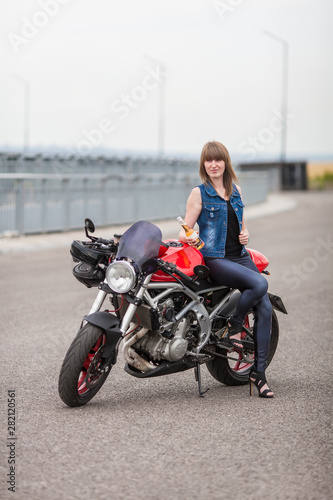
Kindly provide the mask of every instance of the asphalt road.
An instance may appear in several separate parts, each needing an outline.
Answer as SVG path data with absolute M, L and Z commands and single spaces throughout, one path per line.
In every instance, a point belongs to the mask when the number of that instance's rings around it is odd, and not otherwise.
M 292 211 L 249 221 L 250 247 L 262 251 L 270 260 L 269 290 L 281 295 L 289 312 L 287 316 L 280 314 L 280 340 L 277 352 L 267 372 L 269 383 L 275 394 L 273 401 L 250 397 L 247 386 L 233 388 L 220 385 L 203 368 L 203 384 L 211 389 L 203 398 L 198 398 L 193 371 L 147 380 L 134 379 L 123 371 L 123 359 L 119 359 L 103 388 L 91 403 L 80 409 L 70 409 L 62 403 L 57 393 L 58 376 L 62 361 L 83 316 L 90 308 L 96 292 L 85 288 L 72 278 L 68 248 L 0 255 L 1 275 L 0 299 L 2 314 L 1 343 L 1 444 L 0 497 L 30 500 L 91 499 L 161 500 L 224 499 L 332 499 L 332 450 L 331 427 L 332 398 L 330 384 L 332 372 L 332 327 L 333 191 L 316 193 L 292 193 L 299 206 Z M 15 440 L 8 439 L 7 390 L 15 390 L 16 419 Z M 15 454 L 15 493 L 8 491 L 9 455 L 10 443 Z

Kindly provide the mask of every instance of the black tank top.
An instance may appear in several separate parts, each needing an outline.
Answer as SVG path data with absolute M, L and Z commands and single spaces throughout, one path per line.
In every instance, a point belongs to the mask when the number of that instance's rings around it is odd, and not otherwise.
M 230 200 L 227 201 L 228 216 L 227 233 L 225 251 L 225 257 L 232 256 L 240 256 L 241 254 L 242 246 L 239 241 L 239 224 L 235 213 L 230 203 Z

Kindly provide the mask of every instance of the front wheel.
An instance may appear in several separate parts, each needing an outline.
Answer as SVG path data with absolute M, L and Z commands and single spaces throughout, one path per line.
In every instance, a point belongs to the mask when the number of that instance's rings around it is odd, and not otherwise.
M 250 370 L 254 361 L 254 352 L 247 352 L 245 358 L 242 356 L 240 351 L 234 350 L 231 351 L 217 346 L 215 351 L 216 355 L 212 361 L 207 362 L 206 366 L 211 375 L 217 380 L 222 383 L 229 386 L 243 385 L 247 383 Z M 267 362 L 267 366 L 269 365 L 275 353 L 277 347 L 279 336 L 279 326 L 277 317 L 274 309 L 272 312 L 272 326 L 270 343 Z M 245 325 L 249 331 L 253 331 L 253 314 L 252 312 L 247 315 L 245 321 Z M 226 359 L 226 357 L 219 356 L 219 354 L 228 357 L 234 359 Z M 245 337 L 244 331 L 241 338 Z
M 105 348 L 106 342 L 106 333 L 101 329 L 88 323 L 82 328 L 79 331 L 68 350 L 62 365 L 60 372 L 58 390 L 59 388 L 59 394 L 64 403 L 71 407 L 83 406 L 95 396 L 104 383 L 110 372 L 110 364 L 107 365 L 107 369 L 103 372 L 100 368 L 102 361 L 102 354 Z

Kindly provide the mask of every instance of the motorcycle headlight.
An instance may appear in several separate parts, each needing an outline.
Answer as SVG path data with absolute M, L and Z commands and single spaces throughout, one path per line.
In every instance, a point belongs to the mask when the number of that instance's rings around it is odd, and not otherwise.
M 131 290 L 134 286 L 136 282 L 136 275 L 135 271 L 133 267 L 129 262 L 125 261 L 113 261 L 108 267 L 106 271 L 106 280 L 109 286 L 114 292 L 119 293 L 125 293 Z

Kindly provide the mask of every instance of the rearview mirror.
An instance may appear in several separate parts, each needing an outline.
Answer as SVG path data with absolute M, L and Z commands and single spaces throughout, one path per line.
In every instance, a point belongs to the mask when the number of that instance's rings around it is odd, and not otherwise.
M 210 269 L 207 266 L 203 265 L 198 265 L 194 267 L 193 271 L 195 275 L 199 278 L 204 278 L 208 277 L 210 273 Z
M 85 221 L 85 231 L 87 238 L 88 236 L 88 232 L 93 233 L 95 232 L 95 226 L 92 220 L 88 218 L 86 218 Z

